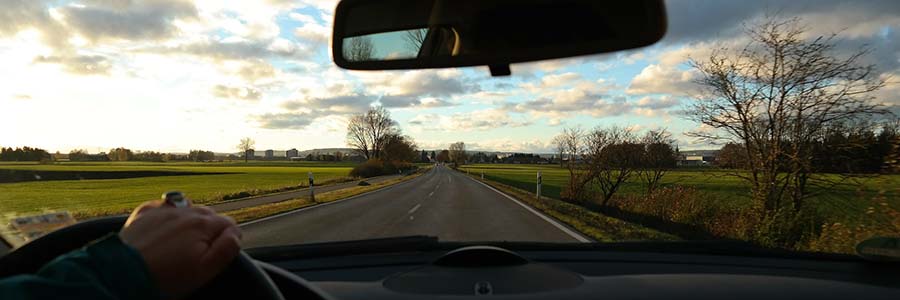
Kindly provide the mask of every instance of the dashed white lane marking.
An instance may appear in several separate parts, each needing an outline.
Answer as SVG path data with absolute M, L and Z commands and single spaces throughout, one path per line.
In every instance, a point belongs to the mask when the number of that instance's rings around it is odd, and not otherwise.
M 474 181 L 481 184 L 503 196 L 517 204 L 549 223 L 557 228 L 580 242 L 585 243 L 591 243 L 590 239 L 587 238 L 552 219 L 528 206 L 514 198 L 498 190 L 491 186 L 479 181 L 472 179 Z
M 429 197 L 433 196 L 434 192 L 435 191 L 433 191 L 429 193 L 428 197 Z
M 417 205 L 413 207 L 413 208 L 408 211 L 408 214 L 412 214 L 421 207 L 421 204 L 417 204 Z

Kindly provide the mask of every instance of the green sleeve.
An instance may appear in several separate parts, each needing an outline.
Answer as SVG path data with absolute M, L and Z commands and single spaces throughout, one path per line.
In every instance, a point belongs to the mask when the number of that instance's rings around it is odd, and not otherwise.
M 87 299 L 140 299 L 156 300 L 160 299 L 160 294 L 140 254 L 134 249 L 122 242 L 117 235 L 110 235 L 84 248 L 59 257 L 47 264 L 35 274 L 19 275 L 0 280 L 0 299 L 8 300 L 31 299 L 64 299 L 68 300 Z

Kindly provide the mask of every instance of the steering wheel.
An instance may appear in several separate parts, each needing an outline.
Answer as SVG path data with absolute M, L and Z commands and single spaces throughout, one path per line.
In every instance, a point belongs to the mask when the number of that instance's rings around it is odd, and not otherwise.
M 35 273 L 45 264 L 58 256 L 79 248 L 92 241 L 111 233 L 118 232 L 125 223 L 127 216 L 115 216 L 85 221 L 57 230 L 30 242 L 0 258 L 0 278 L 20 274 Z M 283 300 L 283 295 L 264 270 L 245 253 L 241 251 L 228 267 L 213 280 L 189 297 L 195 299 L 250 299 Z

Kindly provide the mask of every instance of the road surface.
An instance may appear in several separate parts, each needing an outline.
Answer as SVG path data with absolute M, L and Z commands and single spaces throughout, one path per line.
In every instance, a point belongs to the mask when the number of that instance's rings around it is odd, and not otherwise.
M 232 210 L 290 200 L 300 198 L 304 198 L 309 196 L 309 188 L 300 189 L 286 192 L 265 195 L 233 200 L 208 206 L 217 212 L 224 212 Z M 354 181 L 325 185 L 326 186 L 314 186 L 316 194 L 358 186 L 359 180 Z M 370 178 L 364 180 L 372 184 L 402 177 L 401 175 L 387 175 Z
M 419 177 L 384 189 L 345 200 L 317 206 L 242 224 L 244 247 L 254 247 L 290 244 L 416 235 L 436 236 L 442 241 L 529 241 L 552 242 L 587 242 L 583 236 L 553 220 L 473 179 L 442 166 L 438 166 Z

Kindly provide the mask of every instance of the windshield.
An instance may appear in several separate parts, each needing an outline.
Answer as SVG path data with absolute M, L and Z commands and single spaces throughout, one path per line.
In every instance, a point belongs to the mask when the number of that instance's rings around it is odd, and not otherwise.
M 799 251 L 853 254 L 856 244 L 872 237 L 900 237 L 900 109 L 900 1 L 666 1 L 669 32 L 654 46 L 615 53 L 511 65 L 512 76 L 492 78 L 486 68 L 362 72 L 339 69 L 332 61 L 330 45 L 334 1 L 86 1 L 6 1 L 0 15 L 0 168 L 0 219 L 4 238 L 17 246 L 53 229 L 93 218 L 123 214 L 170 191 L 180 191 L 196 204 L 206 205 L 241 222 L 245 248 L 418 235 L 436 236 L 440 241 L 515 241 L 561 243 L 599 243 L 627 241 L 736 240 L 759 246 Z M 376 39 L 353 38 L 352 55 L 378 55 L 386 59 L 416 57 L 427 30 L 396 31 Z

